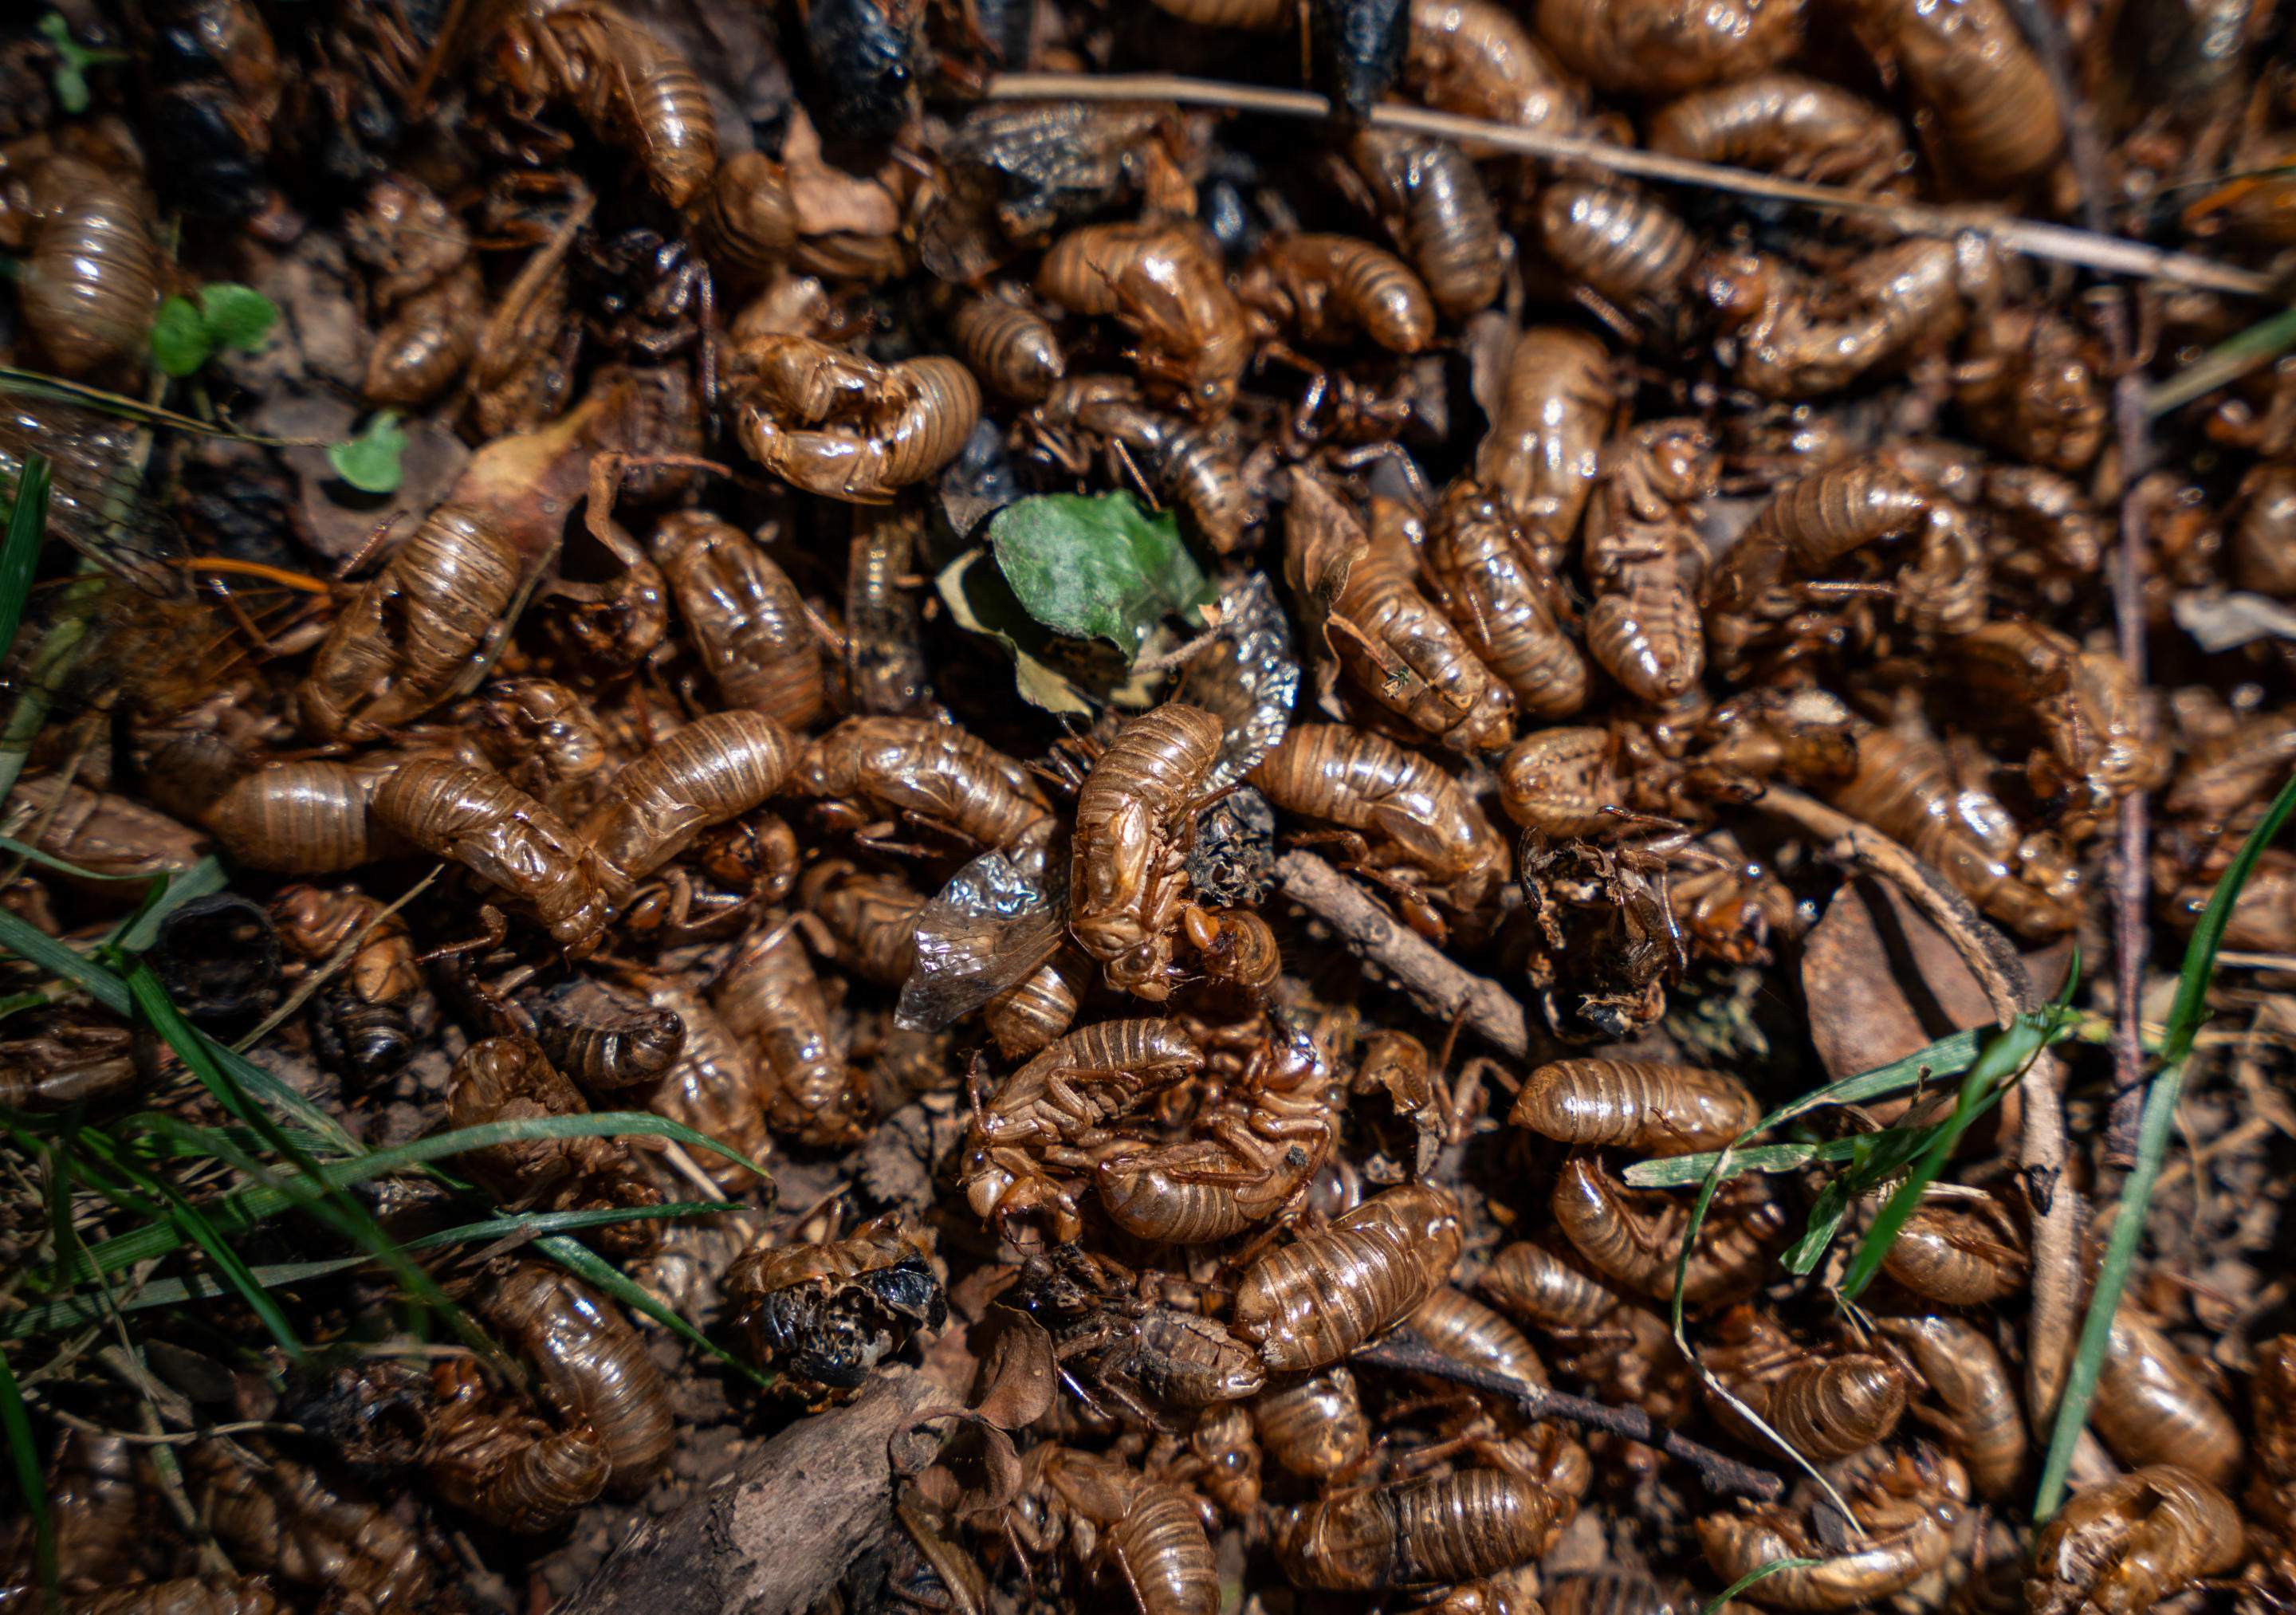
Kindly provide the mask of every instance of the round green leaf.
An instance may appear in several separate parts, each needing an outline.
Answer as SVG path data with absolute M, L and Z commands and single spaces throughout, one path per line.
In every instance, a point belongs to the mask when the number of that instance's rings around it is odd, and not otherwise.
M 214 348 L 204 316 L 188 299 L 175 295 L 164 300 L 159 309 L 152 332 L 152 348 L 155 362 L 168 376 L 181 378 L 195 373 L 211 355 Z
M 408 441 L 395 411 L 383 411 L 377 414 L 359 436 L 327 448 L 328 463 L 343 480 L 362 492 L 387 495 L 397 490 L 405 477 L 400 457 Z
M 989 521 L 988 536 L 999 569 L 1029 617 L 1062 635 L 1105 640 L 1132 658 L 1160 619 L 1211 600 L 1216 592 L 1179 537 L 1177 522 L 1168 512 L 1149 518 L 1128 494 L 1094 497 L 1059 494 L 1026 499 L 1000 510 Z
M 265 340 L 280 317 L 280 310 L 271 299 L 244 284 L 226 283 L 202 287 L 199 299 L 210 341 L 217 347 L 254 351 Z

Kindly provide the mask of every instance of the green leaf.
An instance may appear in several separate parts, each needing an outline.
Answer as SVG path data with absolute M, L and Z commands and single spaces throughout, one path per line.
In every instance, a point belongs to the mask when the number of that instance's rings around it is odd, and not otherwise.
M 270 299 L 249 286 L 235 283 L 220 283 L 202 287 L 198 297 L 209 340 L 215 347 L 252 351 L 261 346 L 280 318 L 280 309 Z
M 1169 512 L 1148 518 L 1129 494 L 1093 496 L 1055 495 L 1023 499 L 997 512 L 988 521 L 988 539 L 1002 573 L 1030 618 L 1063 635 L 1105 640 L 1132 659 L 1160 619 L 1211 601 L 1216 592 L 1180 539 L 1177 521 Z
M 152 329 L 151 346 L 156 364 L 168 376 L 181 379 L 197 372 L 212 354 L 214 346 L 205 317 L 189 299 L 173 295 L 161 303 Z
M 358 491 L 380 495 L 396 492 L 405 479 L 401 458 L 408 439 L 398 424 L 398 412 L 387 410 L 378 413 L 357 437 L 327 447 L 328 462 L 338 476 Z
M 29 593 L 37 558 L 45 538 L 51 486 L 51 466 L 45 457 L 36 453 L 26 455 L 4 538 L 0 540 L 0 654 L 4 654 L 12 645 Z
M 2034 1524 L 2045 1523 L 2059 1507 L 2077 1440 L 2086 1426 L 2113 1323 L 2169 1141 L 2187 1060 L 2198 1030 L 2207 1017 L 2206 995 L 2233 906 L 2260 857 L 2296 810 L 2296 778 L 2285 783 L 2215 889 L 2189 942 L 2165 1029 L 2160 1070 L 2152 1080 L 2140 1120 L 2136 1161 L 2122 1185 L 2120 1207 L 2110 1234 L 2052 1430 L 2051 1439 L 2034 1507 Z
M 61 62 L 51 77 L 60 108 L 69 115 L 77 116 L 87 111 L 93 100 L 84 73 L 89 66 L 128 61 L 126 53 L 83 46 L 72 35 L 68 20 L 60 13 L 53 12 L 42 18 L 37 29 L 57 53 Z
M 1095 712 L 1091 693 L 1122 676 L 1126 659 L 1095 642 L 1063 639 L 1030 618 L 985 550 L 975 548 L 955 558 L 936 578 L 938 591 L 959 627 L 996 640 L 1014 658 L 1016 687 L 1024 700 L 1046 710 L 1092 719 Z M 1095 668 L 1086 665 L 1095 659 L 1101 665 Z

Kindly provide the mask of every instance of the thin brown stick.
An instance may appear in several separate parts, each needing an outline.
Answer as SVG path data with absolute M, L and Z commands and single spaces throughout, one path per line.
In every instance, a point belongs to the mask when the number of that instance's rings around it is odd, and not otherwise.
M 1906 234 L 1951 236 L 1974 229 L 2007 249 L 2104 273 L 2161 280 L 2248 296 L 2268 295 L 2269 277 L 2190 254 L 1974 208 L 1915 204 L 1572 136 L 1560 135 L 1417 108 L 1382 104 L 1371 110 L 1371 124 L 1677 183 L 1873 216 Z M 1320 95 L 1159 74 L 1094 75 L 997 74 L 985 91 L 987 98 L 1003 100 L 1159 100 L 1315 119 L 1329 118 L 1330 103 Z
M 2148 942 L 2147 801 L 2143 792 L 2125 798 L 2119 809 L 2116 870 L 2112 892 L 2116 996 L 2115 1084 L 2105 1135 L 2105 1159 L 2123 1169 L 2133 1165 L 2145 1088 L 2145 1059 L 2138 1021 L 2142 974 Z M 2144 512 L 2135 490 L 2151 458 L 2144 383 L 2136 360 L 2128 291 L 2117 287 L 2098 308 L 2098 323 L 2108 342 L 2114 383 L 2113 404 L 2121 493 L 2119 507 L 2119 547 L 2111 577 L 2119 653 L 2139 686 L 2146 677 L 2146 638 L 2141 590 L 2141 556 L 2145 537 Z M 2111 232 L 2108 168 L 2093 108 L 2079 93 L 2071 47 L 2060 18 L 2040 0 L 2013 0 L 2012 10 L 2034 48 L 2064 114 L 2070 158 L 2080 195 L 2083 225 L 2095 234 Z
M 1357 1349 L 1349 1362 L 1398 1371 L 1421 1373 L 1517 1400 L 1532 1416 L 1563 1420 L 1655 1447 L 1695 1469 L 1707 1489 L 1718 1495 L 1748 1496 L 1773 1502 L 1784 1494 L 1784 1481 L 1776 1473 L 1740 1462 L 1672 1431 L 1659 1432 L 1641 1408 L 1614 1406 L 1570 1395 L 1467 1364 L 1438 1351 L 1408 1329 L 1398 1328 L 1373 1345 Z
M 297 1012 L 326 983 L 351 961 L 373 931 L 439 878 L 447 866 L 441 863 L 388 906 L 376 913 L 315 971 L 309 973 L 291 995 L 262 1022 L 232 1045 L 232 1052 L 243 1054 Z
M 1927 862 L 1868 825 L 1789 788 L 1772 786 L 1759 799 L 1758 806 L 1834 843 L 1840 858 L 1890 881 L 1950 942 L 1978 981 L 2000 1022 L 2005 1026 L 2013 1015 L 2038 1006 L 2038 1000 L 2021 958 L 2009 941 Z
M 1390 917 L 1332 866 L 1310 854 L 1294 850 L 1279 858 L 1275 873 L 1286 895 L 1327 921 L 1350 948 L 1382 966 L 1435 1018 L 1447 1020 L 1456 1015 L 1493 1045 L 1518 1060 L 1529 1057 L 1529 1025 L 1522 1005 L 1497 984 L 1465 971 L 1439 950 Z

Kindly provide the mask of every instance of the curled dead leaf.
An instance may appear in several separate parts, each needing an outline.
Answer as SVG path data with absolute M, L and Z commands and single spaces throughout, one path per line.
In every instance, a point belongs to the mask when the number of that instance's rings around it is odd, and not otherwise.
M 1840 887 L 1805 943 L 1801 972 L 1812 1039 L 1830 1078 L 1838 1079 L 1904 1058 L 1955 1030 L 1994 1025 L 1995 1015 L 1980 987 L 1953 945 L 1892 884 L 1863 875 Z M 2054 996 L 2069 964 L 2070 939 L 2025 955 L 2037 991 Z M 1884 1104 L 1875 1111 L 1885 1121 L 1896 1113 Z
M 782 156 L 799 234 L 815 236 L 842 234 L 865 237 L 892 235 L 901 228 L 901 205 L 891 191 L 876 177 L 858 176 L 824 162 L 817 133 L 801 108 L 792 107 Z
M 999 1306 L 990 1310 L 1001 1324 L 982 1360 L 972 1411 L 988 1422 L 1008 1431 L 1032 1425 L 1051 1409 L 1057 1387 L 1053 1346 L 1048 1332 L 1027 1315 Z
M 909 1465 L 903 1461 L 904 1443 L 929 1425 L 950 1419 L 973 1426 L 979 1446 L 948 1451 L 950 1465 L 979 1469 L 980 1483 L 961 1488 L 958 1497 L 948 1506 L 960 1521 L 996 1513 L 1007 1507 L 1019 1496 L 1023 1479 L 1022 1465 L 1013 1444 L 1004 1431 L 973 1411 L 947 1406 L 919 1410 L 889 1437 L 889 1450 L 895 1476 L 905 1480 L 923 1472 L 924 1464 Z

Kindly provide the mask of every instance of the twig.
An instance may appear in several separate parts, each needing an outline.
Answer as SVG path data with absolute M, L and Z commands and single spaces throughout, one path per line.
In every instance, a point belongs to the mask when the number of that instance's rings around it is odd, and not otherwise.
M 348 963 L 375 930 L 434 882 L 446 869 L 442 862 L 393 903 L 375 914 L 299 986 L 262 1023 L 230 1046 L 234 1053 L 246 1053 L 300 1009 L 319 988 Z
M 1561 1419 L 1655 1447 L 1696 1469 L 1706 1489 L 1719 1495 L 1743 1495 L 1771 1502 L 1783 1496 L 1785 1483 L 1776 1473 L 1739 1462 L 1673 1431 L 1659 1432 L 1643 1410 L 1595 1402 L 1466 1364 L 1436 1350 L 1407 1329 L 1396 1329 L 1375 1344 L 1357 1349 L 1350 1362 L 1444 1379 L 1472 1389 L 1514 1398 L 1533 1416 Z
M 1529 1026 L 1522 1005 L 1496 983 L 1469 973 L 1406 927 L 1397 923 L 1330 865 L 1308 853 L 1292 850 L 1279 858 L 1275 872 L 1285 894 L 1329 922 L 1351 948 L 1386 969 L 1431 1015 L 1442 1020 L 1463 1014 L 1464 1021 L 1495 1046 L 1518 1060 L 1529 1057 Z
M 2106 1160 L 2123 1169 L 2133 1164 L 2144 1097 L 2145 1058 L 2139 1023 L 2142 971 L 2148 943 L 2147 801 L 2141 791 L 2123 799 L 2118 813 L 2117 868 L 2112 891 L 2116 999 L 2115 1078 L 2104 1144 Z M 2146 644 L 2140 567 L 2146 517 L 2136 490 L 2150 459 L 2146 389 L 2136 360 L 2128 295 L 2125 288 L 2114 288 L 2097 309 L 2115 377 L 2113 404 L 2121 493 L 2119 507 L 2119 545 L 2111 578 L 2119 653 L 2138 686 L 2146 679 Z M 2019 22 L 2032 45 L 2062 108 L 2086 226 L 2101 236 L 2111 230 L 2108 167 L 2090 106 L 2079 94 L 2070 43 L 2057 14 L 2038 0 L 2012 0 Z
M 1970 208 L 1915 204 L 1669 156 L 1580 137 L 1555 135 L 1417 108 L 1382 104 L 1373 109 L 1368 121 L 1378 126 L 1686 184 L 1766 197 L 1876 217 L 1906 234 L 1950 237 L 1972 229 L 1988 235 L 2003 247 L 2038 258 L 2073 264 L 2103 273 L 2160 280 L 2250 296 L 2269 295 L 2270 278 L 2188 253 L 2171 251 L 2119 238 Z M 997 74 L 984 94 L 994 100 L 1159 100 L 1313 119 L 1328 119 L 1331 104 L 1321 95 L 1165 75 L 1042 74 Z
M 2062 1072 L 2055 1055 L 2045 1051 L 2032 1062 L 2021 1084 L 2020 1165 L 2034 1213 L 2032 1277 L 2028 1339 L 2029 1415 L 2036 1431 L 2048 1431 L 2063 1383 L 2080 1304 L 2079 1197 L 2062 1179 L 2067 1152 L 2062 1102 Z M 2014 947 L 1928 864 L 1880 832 L 1792 790 L 1772 786 L 1759 804 L 1815 833 L 1835 840 L 1849 860 L 1891 880 L 1953 945 L 1978 980 L 1999 1021 L 2041 1006 L 2039 998 Z
M 1772 786 L 1756 805 L 1836 844 L 1840 858 L 1890 881 L 1951 943 L 1983 990 L 1999 1022 L 2005 1027 L 2014 1014 L 2038 1007 L 2039 1002 L 2021 958 L 2006 939 L 1927 862 L 1874 828 L 1792 789 Z

